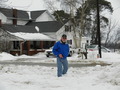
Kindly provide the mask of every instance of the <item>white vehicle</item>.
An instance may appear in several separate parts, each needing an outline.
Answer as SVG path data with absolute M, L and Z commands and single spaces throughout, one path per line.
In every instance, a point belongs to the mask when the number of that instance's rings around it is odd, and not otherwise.
M 88 48 L 87 49 L 83 48 L 77 48 L 76 51 L 77 54 L 84 53 L 86 52 L 87 53 L 90 51 L 98 51 L 98 45 L 90 45 L 86 47 Z M 101 47 L 101 51 L 104 52 L 110 52 L 112 51 L 107 48 L 102 46 Z
M 97 51 L 98 49 L 98 45 L 90 45 L 87 47 L 87 51 Z M 101 47 L 101 51 L 106 52 L 110 52 L 112 51 L 107 48 L 102 46 Z
M 52 47 L 49 49 L 45 50 L 45 53 L 47 57 L 51 56 L 55 56 L 54 55 L 52 51 L 52 49 L 54 47 Z M 70 51 L 68 56 L 72 56 L 74 52 L 74 49 L 70 48 Z

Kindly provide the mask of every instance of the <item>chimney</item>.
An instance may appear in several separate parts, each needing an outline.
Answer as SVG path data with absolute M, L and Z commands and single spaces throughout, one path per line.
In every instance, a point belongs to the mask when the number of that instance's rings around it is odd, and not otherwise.
M 0 18 L 0 27 L 2 27 L 2 20 Z
M 17 9 L 13 9 L 13 25 L 17 25 Z

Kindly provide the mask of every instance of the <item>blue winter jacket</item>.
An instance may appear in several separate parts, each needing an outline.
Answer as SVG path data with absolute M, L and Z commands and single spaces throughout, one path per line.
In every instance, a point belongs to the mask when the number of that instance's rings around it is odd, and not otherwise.
M 62 54 L 63 56 L 62 60 L 63 58 L 63 60 L 66 59 L 69 53 L 69 45 L 65 43 L 64 45 L 61 41 L 58 41 L 54 46 L 52 51 L 55 56 L 59 57 L 59 54 Z

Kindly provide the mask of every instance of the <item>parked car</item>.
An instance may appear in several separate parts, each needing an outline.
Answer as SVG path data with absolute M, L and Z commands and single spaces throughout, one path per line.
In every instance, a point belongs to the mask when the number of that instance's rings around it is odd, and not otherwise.
M 45 50 L 45 53 L 47 57 L 51 56 L 55 56 L 54 55 L 52 51 L 52 49 L 54 47 L 52 47 L 49 49 Z M 70 48 L 70 51 L 68 56 L 72 56 L 74 52 L 74 49 Z
M 91 45 L 87 46 L 87 51 L 97 51 L 98 49 L 98 45 Z M 101 51 L 106 52 L 110 52 L 112 51 L 107 48 L 103 46 L 101 46 Z

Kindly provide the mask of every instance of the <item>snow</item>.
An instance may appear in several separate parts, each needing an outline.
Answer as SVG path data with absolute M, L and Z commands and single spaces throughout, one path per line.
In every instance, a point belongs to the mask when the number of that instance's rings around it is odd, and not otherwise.
M 108 53 L 110 52 L 106 53 L 108 52 L 102 52 L 102 58 L 97 58 L 97 53 L 99 52 L 93 51 L 89 51 L 88 54 L 88 59 L 85 59 L 84 55 L 82 56 L 77 54 L 73 54 L 72 57 L 68 57 L 68 61 L 71 62 L 76 62 L 74 63 L 78 62 L 76 63 L 81 62 L 86 62 L 84 63 L 94 61 L 95 62 L 99 62 L 99 61 L 107 63 L 119 63 L 120 61 L 120 53 L 116 53 L 112 52 Z M 0 61 L 10 60 L 15 61 L 13 60 L 23 59 L 40 59 L 39 62 L 49 62 L 47 63 L 52 62 L 52 63 L 56 62 L 56 58 L 52 56 L 48 58 L 46 57 L 45 53 L 39 53 L 35 55 L 31 56 L 24 55 L 18 56 L 14 56 L 8 53 L 7 53 L 4 52 L 0 53 Z M 32 60 L 32 62 L 36 62 L 36 60 Z M 29 62 L 30 60 L 27 61 Z M 37 61 L 38 63 L 38 60 Z
M 45 41 L 45 40 L 49 41 L 53 41 L 55 40 L 41 33 L 26 33 L 20 32 L 18 33 L 11 33 L 11 34 L 16 36 L 25 40 L 40 40 Z
M 117 62 L 115 63 L 120 62 L 120 54 L 116 53 L 103 53 L 103 57 L 105 57 L 97 60 L 108 62 Z
M 40 31 L 38 26 L 35 26 L 35 28 L 37 31 L 38 33 Z
M 78 68 L 69 68 L 68 74 L 62 77 L 58 78 L 56 75 L 56 67 L 50 67 L 32 66 L 13 66 L 15 65 L 3 66 L 1 64 L 2 69 L 0 71 L 0 80 L 2 81 L 2 85 L 4 85 L 5 89 L 0 89 L 1 90 L 119 90 L 120 88 L 120 74 L 118 71 L 120 70 L 120 66 L 119 64 L 117 65 L 107 66 L 103 67 L 99 66 L 94 67 L 90 67 L 84 68 L 86 67 Z
M 82 58 L 77 56 L 79 55 L 75 54 L 71 57 L 68 57 L 69 64 L 70 63 L 74 62 L 78 63 L 78 61 L 83 61 L 88 62 L 92 61 L 92 60 L 97 62 L 98 61 L 102 61 L 108 63 L 110 62 L 112 65 L 107 66 L 103 66 L 99 65 L 88 67 L 69 67 L 68 73 L 62 77 L 58 78 L 56 74 L 57 72 L 57 68 L 55 67 L 49 67 L 34 65 L 35 66 L 19 65 L 0 65 L 0 90 L 120 90 L 120 54 L 111 52 L 109 53 L 102 52 L 102 54 L 103 58 L 100 59 L 96 57 L 97 52 L 89 52 L 88 56 L 90 57 L 86 60 L 83 57 L 83 60 L 80 59 Z M 32 63 L 33 61 L 37 62 L 41 62 L 40 61 L 49 63 L 50 61 L 53 63 L 55 63 L 55 57 L 45 58 L 47 57 L 43 54 L 45 53 L 39 53 L 33 56 L 22 55 L 20 56 L 13 56 L 7 53 L 4 52 L 0 54 L 0 61 L 7 60 L 16 60 L 22 58 L 28 59 L 33 58 Z M 35 60 L 36 59 L 37 59 L 37 58 L 41 60 Z
M 89 51 L 88 54 L 88 59 L 85 60 L 84 54 L 83 56 L 77 54 L 73 54 L 72 57 L 68 57 L 68 61 L 71 62 L 75 62 L 84 61 L 88 62 L 93 61 L 97 61 L 95 62 L 99 61 L 102 61 L 108 63 L 115 63 L 120 62 L 120 53 L 114 52 L 116 53 L 112 52 L 102 52 L 102 58 L 97 58 L 97 53 L 99 52 L 95 51 Z M 18 56 L 14 56 L 8 53 L 4 52 L 3 52 L 1 53 L 0 54 L 0 61 L 8 60 L 12 60 L 13 61 L 19 59 L 32 59 L 30 58 L 35 59 L 40 59 L 39 62 L 41 61 L 42 62 L 51 62 L 49 61 L 55 62 L 56 60 L 56 58 L 52 56 L 49 58 L 46 57 L 45 53 L 39 53 L 35 55 L 31 56 L 24 55 Z M 32 61 L 35 62 L 35 60 Z
M 10 54 L 3 52 L 1 53 L 0 54 L 0 61 L 11 60 L 16 60 L 17 58 Z
M 29 19 L 31 19 L 31 12 L 30 11 L 26 12 L 28 13 Z

